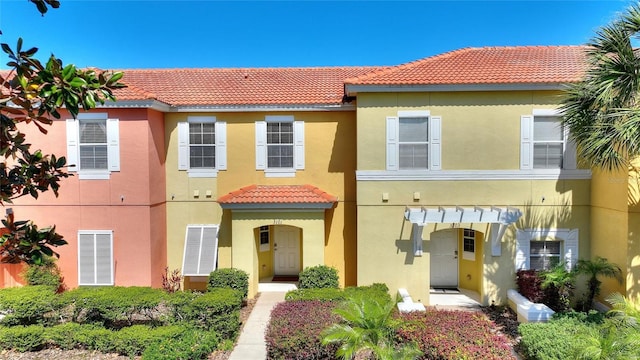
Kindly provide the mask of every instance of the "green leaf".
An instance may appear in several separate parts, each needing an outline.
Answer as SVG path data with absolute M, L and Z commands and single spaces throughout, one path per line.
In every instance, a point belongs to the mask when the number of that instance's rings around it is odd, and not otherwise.
M 70 87 L 79 88 L 87 84 L 87 83 L 83 78 L 79 77 L 75 77 L 74 79 L 69 82 Z

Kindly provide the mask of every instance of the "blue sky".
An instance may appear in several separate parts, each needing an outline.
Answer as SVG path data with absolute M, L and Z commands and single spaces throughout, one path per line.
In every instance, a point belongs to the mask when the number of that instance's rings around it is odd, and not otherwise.
M 0 0 L 0 41 L 14 47 L 18 37 L 23 37 L 26 46 L 39 48 L 39 59 L 44 60 L 52 52 L 66 63 L 110 69 L 142 68 L 227 67 L 281 67 L 371 65 L 395 65 L 465 47 L 517 45 L 577 45 L 587 42 L 598 28 L 608 23 L 631 3 L 627 0 L 588 1 L 249 1 L 141 1 L 61 0 L 61 8 L 50 10 L 43 18 L 28 0 Z M 0 66 L 5 67 L 6 57 L 2 56 Z

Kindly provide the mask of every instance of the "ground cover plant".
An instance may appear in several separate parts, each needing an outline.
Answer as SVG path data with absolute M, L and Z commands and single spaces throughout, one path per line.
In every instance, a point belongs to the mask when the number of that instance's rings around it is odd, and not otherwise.
M 413 312 L 399 315 L 400 326 L 397 332 L 397 339 L 400 343 L 415 342 L 423 353 L 420 359 L 434 359 L 438 360 L 453 359 L 493 359 L 497 360 L 510 359 L 515 359 L 512 354 L 510 345 L 507 338 L 497 333 L 495 325 L 481 313 L 464 311 L 430 310 L 424 312 Z

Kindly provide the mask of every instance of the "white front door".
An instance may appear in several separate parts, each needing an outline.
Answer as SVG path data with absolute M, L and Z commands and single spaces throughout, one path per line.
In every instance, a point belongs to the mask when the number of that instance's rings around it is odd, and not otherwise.
M 275 235 L 274 246 L 274 257 L 275 267 L 274 271 L 275 275 L 298 275 L 300 271 L 300 229 L 295 227 L 287 226 L 276 226 L 274 234 Z
M 458 284 L 458 229 L 450 229 L 432 233 L 430 239 L 430 268 L 431 272 L 430 281 L 430 287 L 457 288 Z

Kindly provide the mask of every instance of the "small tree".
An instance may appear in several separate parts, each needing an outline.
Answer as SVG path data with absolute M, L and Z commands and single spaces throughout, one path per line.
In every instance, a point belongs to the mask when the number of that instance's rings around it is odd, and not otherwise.
M 24 49 L 22 39 L 18 39 L 15 51 L 6 43 L 0 44 L 3 52 L 11 59 L 7 64 L 10 69 L 8 74 L 0 75 L 0 175 L 0 206 L 11 204 L 14 199 L 28 195 L 38 199 L 39 193 L 51 190 L 57 197 L 61 180 L 70 176 L 64 169 L 67 165 L 64 157 L 43 154 L 41 150 L 32 150 L 32 145 L 26 142 L 25 134 L 18 129 L 19 124 L 33 124 L 43 133 L 47 132 L 45 126 L 52 124 L 52 118 L 59 119 L 61 115 L 58 110 L 64 107 L 75 118 L 81 109 L 88 110 L 108 100 L 115 101 L 113 90 L 125 86 L 119 82 L 123 74 L 98 71 L 93 69 L 80 70 L 72 64 L 65 65 L 52 54 L 44 65 L 34 57 L 37 52 L 35 47 Z M 13 212 L 9 209 L 1 224 L 9 231 L 0 237 L 0 262 L 38 264 L 42 263 L 43 256 L 59 256 L 51 248 L 67 244 L 62 236 L 55 232 L 55 227 L 40 229 L 30 221 L 15 221 Z M 44 16 L 49 7 L 58 8 L 60 4 L 58 0 L 30 0 Z
M 585 303 L 583 305 L 585 311 L 592 308 L 594 299 L 600 292 L 602 284 L 598 277 L 614 278 L 620 283 L 622 283 L 622 272 L 619 266 L 610 262 L 605 258 L 597 257 L 593 260 L 586 260 L 582 259 L 578 261 L 576 268 L 576 273 L 588 276 L 588 292 Z

